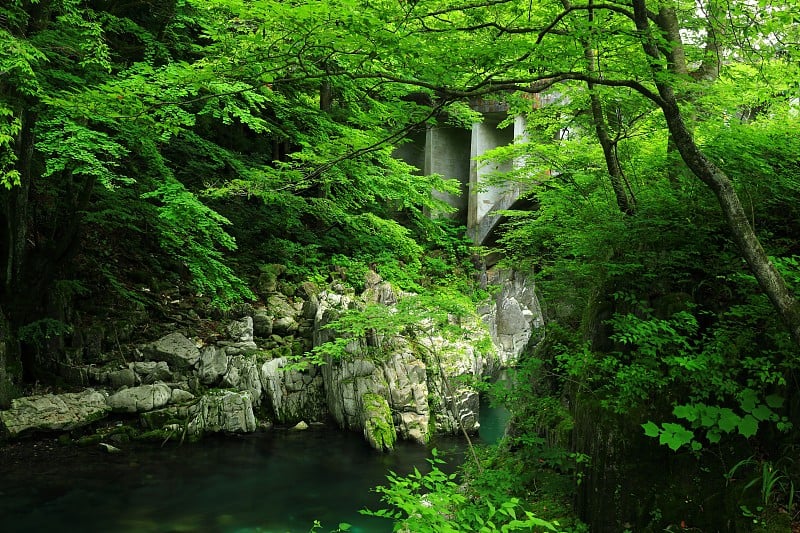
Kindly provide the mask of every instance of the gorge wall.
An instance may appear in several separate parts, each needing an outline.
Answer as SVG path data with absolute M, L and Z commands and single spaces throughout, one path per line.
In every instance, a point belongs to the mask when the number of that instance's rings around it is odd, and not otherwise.
M 430 329 L 422 338 L 374 335 L 347 340 L 347 357 L 327 357 L 323 366 L 306 365 L 296 356 L 337 337 L 338 333 L 326 327 L 344 311 L 371 303 L 392 307 L 402 297 L 375 273 L 369 273 L 364 292 L 358 295 L 337 282 L 319 292 L 306 285 L 301 297 L 272 293 L 264 306 L 226 324 L 224 336 L 208 340 L 174 331 L 152 342 L 135 345 L 123 358 L 111 357 L 103 364 L 64 365 L 61 372 L 74 391 L 13 399 L 10 408 L 0 413 L 5 433 L 12 437 L 38 431 L 71 431 L 81 427 L 84 434 L 108 419 L 125 420 L 161 438 L 196 437 L 209 432 L 245 433 L 273 425 L 296 426 L 332 421 L 345 430 L 361 432 L 374 449 L 390 450 L 397 438 L 426 443 L 433 433 L 476 432 L 479 426 L 479 391 L 472 383 L 513 364 L 538 336 L 537 331 L 543 322 L 531 279 L 512 273 L 490 273 L 490 282 L 497 288 L 492 299 L 481 305 L 475 318 L 459 325 L 463 333 L 455 340 Z

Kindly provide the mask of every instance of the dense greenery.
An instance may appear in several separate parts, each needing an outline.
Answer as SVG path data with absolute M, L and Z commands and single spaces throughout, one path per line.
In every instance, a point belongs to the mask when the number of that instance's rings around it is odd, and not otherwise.
M 746 530 L 747 526 L 785 532 L 800 510 L 794 499 L 797 449 L 800 250 L 797 241 L 800 204 L 800 34 L 796 2 L 647 0 L 542 2 L 421 0 L 413 2 L 192 0 L 146 1 L 10 0 L 0 7 L 0 251 L 0 341 L 0 407 L 29 383 L 51 379 L 57 363 L 87 354 L 80 332 L 111 316 L 142 325 L 164 313 L 163 302 L 180 293 L 200 310 L 263 298 L 261 284 L 279 269 L 290 283 L 327 282 L 331 272 L 357 286 L 370 268 L 439 309 L 479 294 L 471 278 L 472 252 L 457 224 L 428 214 L 448 211 L 430 192 L 459 190 L 446 176 L 426 176 L 392 155 L 412 135 L 436 125 L 469 125 L 476 117 L 468 104 L 492 98 L 527 118 L 529 142 L 499 149 L 489 157 L 525 162 L 500 180 L 521 182 L 536 210 L 509 213 L 498 244 L 504 265 L 534 275 L 546 310 L 546 336 L 520 363 L 513 389 L 498 394 L 516 416 L 508 437 L 465 472 L 473 499 L 443 514 L 408 505 L 424 489 L 456 504 L 458 490 L 437 473 L 408 480 L 397 478 L 383 493 L 398 510 L 384 514 L 413 521 L 425 512 L 451 530 L 467 530 L 501 516 L 508 531 L 536 523 L 529 511 L 577 529 L 565 516 L 577 511 L 593 530 Z M 661 480 L 640 471 L 666 461 L 673 472 Z M 383 317 L 387 329 L 407 327 L 414 314 Z M 531 106 L 539 94 L 548 94 L 548 106 Z

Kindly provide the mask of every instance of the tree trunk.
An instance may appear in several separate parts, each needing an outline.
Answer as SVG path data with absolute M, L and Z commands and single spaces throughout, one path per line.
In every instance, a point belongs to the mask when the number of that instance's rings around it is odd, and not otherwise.
M 683 160 L 692 172 L 713 191 L 719 203 L 728 226 L 743 256 L 762 289 L 787 326 L 796 344 L 800 345 L 800 303 L 793 296 L 782 277 L 766 254 L 749 220 L 731 180 L 725 173 L 706 157 L 696 144 L 684 121 L 674 91 L 666 79 L 654 38 L 651 32 L 644 0 L 633 0 L 635 23 L 642 36 L 644 52 L 650 57 L 651 71 L 661 99 L 661 106 L 670 133 Z
M 22 109 L 20 115 L 22 126 L 17 138 L 16 146 L 17 166 L 20 176 L 20 185 L 9 190 L 6 197 L 7 235 L 7 255 L 4 276 L 4 288 L 7 293 L 13 292 L 22 275 L 26 252 L 28 232 L 28 206 L 32 175 L 31 170 L 34 146 L 33 129 L 34 116 L 29 111 Z
M 5 318 L 2 309 L 0 309 L 0 409 L 8 409 L 11 400 L 19 395 L 19 384 L 21 380 L 21 365 L 18 358 L 15 344 L 11 340 L 9 325 Z
M 591 111 L 597 137 L 603 152 L 610 181 L 620 211 L 627 215 L 632 215 L 635 211 L 633 196 L 629 197 L 626 189 L 625 178 L 615 150 L 615 142 L 608 133 L 608 127 L 601 100 L 594 83 L 588 80 L 587 85 L 589 90 Z M 581 43 L 584 49 L 584 54 L 587 72 L 592 76 L 597 75 L 599 70 L 596 64 L 596 58 L 592 43 L 585 39 L 581 39 Z M 594 12 L 591 8 L 588 13 L 588 20 L 590 24 L 594 24 Z M 566 10 L 571 8 L 571 2 L 567 0 L 562 0 L 562 4 Z M 593 5 L 593 0 L 589 0 L 589 5 Z
M 587 82 L 590 95 L 591 109 L 597 137 L 603 151 L 604 157 L 612 188 L 620 211 L 627 215 L 632 215 L 635 211 L 633 200 L 628 194 L 626 190 L 625 178 L 615 150 L 615 141 L 609 136 L 602 103 L 593 83 Z M 593 61 L 593 53 L 588 47 L 585 52 L 588 60 Z

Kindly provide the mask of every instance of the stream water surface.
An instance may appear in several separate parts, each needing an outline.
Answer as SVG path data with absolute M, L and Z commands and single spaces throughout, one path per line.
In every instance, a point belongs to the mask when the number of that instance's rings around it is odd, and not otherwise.
M 341 521 L 353 525 L 351 531 L 362 533 L 390 532 L 393 524 L 388 520 L 360 515 L 359 509 L 379 507 L 379 495 L 370 489 L 385 483 L 389 470 L 402 474 L 418 469 L 426 472 L 432 446 L 449 453 L 452 468 L 463 459 L 464 444 L 458 439 L 441 439 L 428 448 L 401 441 L 393 453 L 380 454 L 370 449 L 359 434 L 316 428 L 301 432 L 278 430 L 238 437 L 206 439 L 197 444 L 125 445 L 120 453 L 110 454 L 98 448 L 85 449 L 61 448 L 52 444 L 14 460 L 0 460 L 0 531 L 5 533 L 28 532 L 146 532 L 296 533 L 310 531 L 316 519 L 323 523 L 319 533 L 334 530 Z

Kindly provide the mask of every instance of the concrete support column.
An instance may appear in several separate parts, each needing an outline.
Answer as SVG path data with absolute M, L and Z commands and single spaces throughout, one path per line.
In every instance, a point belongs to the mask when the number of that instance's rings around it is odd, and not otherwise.
M 476 244 L 480 244 L 482 240 L 479 228 L 484 223 L 484 219 L 501 198 L 505 196 L 510 192 L 508 186 L 486 184 L 488 177 L 494 174 L 511 171 L 512 167 L 512 162 L 477 161 L 485 153 L 495 148 L 511 144 L 514 139 L 516 123 L 501 129 L 497 127 L 505 115 L 486 114 L 483 122 L 473 124 L 470 160 L 470 186 L 469 193 L 470 201 L 467 222 L 468 234 Z
M 438 174 L 445 178 L 458 180 L 460 187 L 460 194 L 456 195 L 434 190 L 433 195 L 457 210 L 451 213 L 429 213 L 431 217 L 445 216 L 466 225 L 467 221 L 468 188 L 470 172 L 470 131 L 461 128 L 449 127 L 434 127 L 427 130 L 425 146 L 424 171 L 425 175 Z

